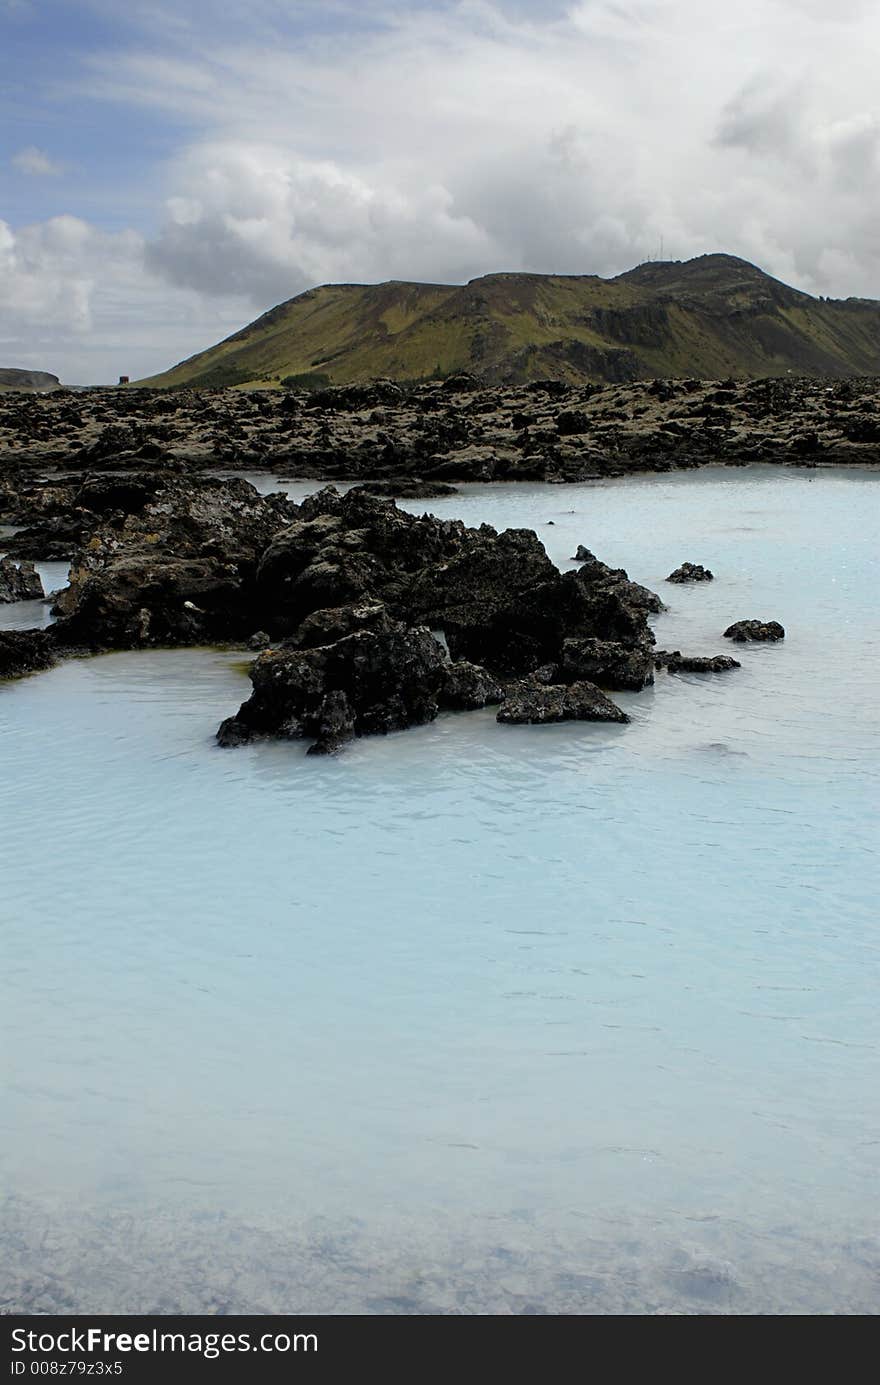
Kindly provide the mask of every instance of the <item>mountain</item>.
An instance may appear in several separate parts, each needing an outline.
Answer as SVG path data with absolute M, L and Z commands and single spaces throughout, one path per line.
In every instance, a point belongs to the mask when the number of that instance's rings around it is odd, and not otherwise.
M 0 368 L 0 390 L 11 390 L 31 392 L 40 392 L 57 389 L 61 386 L 57 376 L 45 372 L 12 368 Z
M 880 302 L 865 299 L 821 300 L 782 284 L 744 260 L 716 253 L 684 262 L 649 262 L 616 277 L 496 273 L 455 286 L 390 281 L 375 285 L 325 285 L 283 302 L 223 342 L 140 384 L 164 387 L 278 384 L 291 376 L 299 386 L 351 383 L 381 376 L 399 381 L 432 378 L 468 371 L 490 385 L 540 380 L 621 382 L 661 377 L 752 378 L 787 374 L 838 377 L 880 374 Z

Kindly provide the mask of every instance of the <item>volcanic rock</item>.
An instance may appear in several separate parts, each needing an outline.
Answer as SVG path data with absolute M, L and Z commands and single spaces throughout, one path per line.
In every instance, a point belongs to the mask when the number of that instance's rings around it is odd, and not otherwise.
M 5 557 L 0 560 L 0 604 L 20 601 L 41 599 L 45 595 L 41 579 L 31 562 L 24 561 L 18 564 Z
M 610 688 L 637 691 L 652 683 L 654 661 L 652 644 L 646 639 L 634 642 L 629 646 L 620 642 L 591 638 L 565 639 L 562 651 L 562 667 L 567 678 L 574 681 L 588 680 Z
M 504 694 L 501 684 L 486 669 L 464 660 L 446 664 L 439 694 L 440 705 L 453 710 L 472 710 L 501 702 Z
M 681 584 L 695 582 L 713 581 L 714 574 L 704 566 L 686 561 L 667 577 L 668 582 Z
M 266 651 L 255 660 L 250 673 L 254 689 L 251 698 L 218 730 L 218 741 L 225 746 L 266 735 L 294 738 L 309 737 L 330 743 L 323 748 L 332 748 L 353 735 L 382 734 L 435 719 L 438 709 L 438 697 L 446 658 L 442 647 L 425 627 L 408 628 L 398 623 L 387 631 L 359 631 L 332 644 L 305 650 Z
M 0 630 L 0 678 L 11 678 L 50 668 L 56 661 L 51 634 L 45 630 L 32 629 L 28 630 Z
M 699 656 L 683 656 L 677 653 L 667 657 L 666 661 L 666 667 L 669 673 L 686 672 L 703 672 L 716 673 L 742 667 L 740 663 L 729 656 L 719 655 L 705 657 Z
M 61 617 L 55 630 L 58 642 L 96 648 L 124 648 L 160 644 L 186 644 L 247 638 L 262 625 L 256 605 L 256 573 L 259 557 L 279 527 L 297 513 L 297 507 L 281 496 L 262 497 L 247 481 L 197 478 L 187 481 L 174 478 L 161 483 L 142 506 L 107 523 L 105 516 L 95 517 L 71 566 L 70 585 L 58 596 L 54 610 Z
M 630 718 L 592 683 L 581 681 L 566 685 L 545 685 L 526 678 L 509 687 L 496 718 L 498 722 L 509 724 L 543 724 L 574 720 L 606 721 L 628 723 Z
M 773 642 L 784 639 L 785 633 L 783 626 L 778 621 L 771 621 L 767 622 L 755 619 L 737 621 L 724 631 L 724 636 L 738 642 L 754 641 Z

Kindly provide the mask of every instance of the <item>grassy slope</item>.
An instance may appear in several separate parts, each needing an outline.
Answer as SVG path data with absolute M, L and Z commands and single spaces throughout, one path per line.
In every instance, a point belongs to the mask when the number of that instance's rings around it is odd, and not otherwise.
M 648 264 L 610 281 L 593 276 L 490 275 L 460 287 L 406 283 L 323 286 L 280 305 L 222 343 L 143 383 L 156 386 L 274 384 L 288 375 L 324 376 L 336 384 L 375 378 L 418 379 L 467 369 L 493 383 L 549 376 L 569 381 L 662 376 L 749 377 L 787 373 L 840 376 L 880 373 L 880 302 L 823 302 L 782 285 L 747 263 L 727 256 L 706 256 L 681 264 Z

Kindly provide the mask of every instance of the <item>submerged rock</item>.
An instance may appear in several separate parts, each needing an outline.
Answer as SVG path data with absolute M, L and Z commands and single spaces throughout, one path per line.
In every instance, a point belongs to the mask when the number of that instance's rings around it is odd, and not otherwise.
M 710 581 L 714 579 L 714 574 L 704 566 L 686 561 L 669 575 L 666 580 L 671 583 L 683 584 L 685 583 Z
M 592 683 L 581 681 L 566 685 L 545 685 L 532 680 L 523 680 L 508 688 L 496 718 L 498 722 L 510 724 L 543 724 L 574 720 L 589 720 L 628 723 L 630 718 Z
M 24 600 L 37 600 L 43 598 L 45 594 L 40 576 L 36 571 L 32 562 L 26 561 L 17 564 L 7 557 L 0 559 L 0 603 L 6 604 Z
M 736 621 L 724 631 L 724 636 L 738 642 L 754 641 L 771 642 L 782 640 L 786 635 L 783 626 L 777 621 L 766 622 L 756 619 Z

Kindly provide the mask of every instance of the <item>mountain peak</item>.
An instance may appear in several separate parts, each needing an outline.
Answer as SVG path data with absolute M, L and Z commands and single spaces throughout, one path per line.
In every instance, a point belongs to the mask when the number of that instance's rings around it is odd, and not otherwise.
M 742 258 L 713 252 L 685 261 L 649 261 L 613 278 L 500 271 L 475 278 L 460 286 L 392 280 L 375 285 L 327 284 L 282 303 L 223 342 L 144 383 L 156 385 L 276 385 L 287 380 L 303 386 L 350 383 L 380 377 L 409 382 L 467 371 L 489 384 L 519 383 L 545 377 L 567 382 L 619 382 L 664 376 L 749 377 L 790 374 L 839 377 L 880 373 L 880 304 L 870 301 L 826 302 L 787 286 Z

